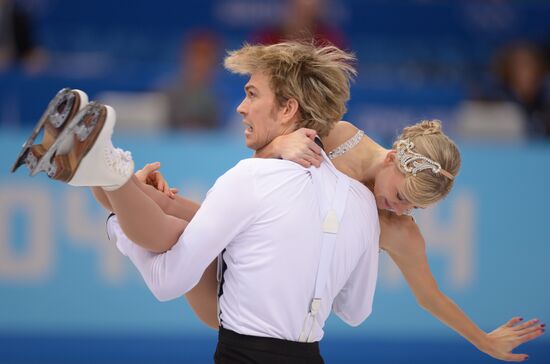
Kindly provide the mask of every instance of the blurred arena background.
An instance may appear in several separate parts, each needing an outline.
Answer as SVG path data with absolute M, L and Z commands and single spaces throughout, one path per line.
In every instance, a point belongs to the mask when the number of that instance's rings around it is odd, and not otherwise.
M 185 195 L 201 200 L 216 178 L 238 161 L 251 155 L 242 142 L 242 127 L 235 109 L 243 96 L 244 80 L 223 70 L 224 50 L 238 48 L 244 42 L 268 42 L 311 35 L 357 53 L 359 70 L 346 118 L 387 146 L 403 126 L 427 117 L 442 119 L 445 130 L 456 139 L 463 153 L 463 165 L 454 193 L 437 207 L 415 213 L 427 241 L 430 263 L 440 286 L 483 330 L 492 330 L 515 315 L 550 321 L 550 223 L 548 214 L 550 179 L 550 2 L 541 0 L 519 1 L 490 0 L 478 1 L 243 0 L 134 1 L 0 0 L 0 275 L 0 363 L 211 363 L 217 334 L 201 325 L 183 299 L 167 303 L 157 303 L 131 265 L 106 238 L 104 226 L 106 214 L 94 202 L 89 192 L 49 181 L 44 175 L 30 179 L 22 170 L 14 175 L 7 173 L 24 140 L 50 99 L 61 87 L 82 88 L 94 99 L 113 105 L 119 114 L 115 142 L 133 153 L 137 166 L 160 160 L 165 177 Z M 322 348 L 327 363 L 496 363 L 417 306 L 396 267 L 381 253 L 380 277 L 372 316 L 358 328 L 350 328 L 333 318 L 329 322 Z M 546 336 L 517 350 L 530 354 L 529 363 L 550 363 L 550 338 Z

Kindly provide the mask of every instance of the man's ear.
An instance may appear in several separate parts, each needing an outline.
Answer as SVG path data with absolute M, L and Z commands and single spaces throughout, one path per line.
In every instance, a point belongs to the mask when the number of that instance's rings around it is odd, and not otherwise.
M 287 123 L 294 122 L 296 117 L 299 115 L 299 104 L 297 100 L 293 98 L 289 98 L 291 99 L 288 99 L 283 109 L 283 123 Z

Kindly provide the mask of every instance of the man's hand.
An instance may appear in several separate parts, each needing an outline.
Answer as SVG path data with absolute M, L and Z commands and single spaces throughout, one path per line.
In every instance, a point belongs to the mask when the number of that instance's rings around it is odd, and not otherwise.
M 520 324 L 523 318 L 516 317 L 486 335 L 489 341 L 489 348 L 479 348 L 489 355 L 497 359 L 508 361 L 525 361 L 529 356 L 525 354 L 513 354 L 511 350 L 524 343 L 532 340 L 542 335 L 545 331 L 545 324 L 541 324 L 538 319 L 533 319 Z
M 276 138 L 276 148 L 282 159 L 292 161 L 301 165 L 307 168 L 311 166 L 319 167 L 323 159 L 321 155 L 321 149 L 314 141 L 317 134 L 315 130 L 305 128 L 301 128 L 293 133 Z
M 158 170 L 160 167 L 160 162 L 156 162 L 147 164 L 141 169 L 136 172 L 135 175 L 139 181 L 148 185 L 152 186 L 165 194 L 169 197 L 173 199 L 175 198 L 175 194 L 178 192 L 178 188 L 170 188 L 167 182 L 162 175 Z

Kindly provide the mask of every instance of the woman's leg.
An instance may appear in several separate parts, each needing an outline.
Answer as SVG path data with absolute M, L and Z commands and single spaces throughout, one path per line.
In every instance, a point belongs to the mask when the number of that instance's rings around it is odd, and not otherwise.
M 102 188 L 98 187 L 92 187 L 90 188 L 95 199 L 101 206 L 107 210 L 113 212 L 112 207 L 110 201 L 109 201 L 107 196 Z
M 184 220 L 189 222 L 198 210 L 200 206 L 198 203 L 178 195 L 174 198 L 170 198 L 160 191 L 153 187 L 144 183 L 132 179 L 128 182 L 133 182 L 147 195 L 167 214 Z M 105 191 L 99 187 L 91 187 L 92 193 L 97 202 L 109 211 L 113 211 L 113 209 Z
M 217 314 L 217 279 L 216 275 L 217 267 L 217 259 L 215 259 L 204 272 L 200 280 L 194 288 L 185 294 L 187 301 L 197 316 L 203 323 L 212 328 L 217 329 L 219 325 Z M 163 193 L 153 187 L 140 182 L 136 179 L 132 178 L 128 183 L 135 183 L 138 188 L 150 198 L 167 214 L 181 219 L 186 221 L 190 221 L 200 206 L 200 205 L 192 201 L 179 196 L 174 199 L 169 198 Z M 113 211 L 110 200 L 105 192 L 102 188 L 92 187 L 92 192 L 97 201 L 105 208 L 110 211 Z M 152 248 L 156 251 L 166 251 L 165 247 L 157 244 L 160 241 L 152 241 L 156 244 Z
M 140 183 L 134 175 L 130 180 L 118 189 L 113 191 L 104 191 L 107 197 L 113 212 L 116 213 L 120 226 L 130 240 L 143 247 L 154 252 L 164 252 L 170 249 L 178 240 L 187 225 L 187 221 L 165 213 L 155 201 L 142 191 L 138 184 Z
M 209 327 L 217 330 L 219 326 L 217 309 L 218 295 L 217 268 L 217 259 L 215 259 L 204 272 L 198 284 L 185 294 L 186 299 L 198 318 Z

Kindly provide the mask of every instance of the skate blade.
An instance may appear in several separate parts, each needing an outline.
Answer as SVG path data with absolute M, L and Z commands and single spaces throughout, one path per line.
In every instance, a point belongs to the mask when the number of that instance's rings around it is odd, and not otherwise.
M 31 148 L 27 147 L 29 146 L 23 145 L 22 149 L 19 154 L 16 160 L 12 166 L 10 170 L 10 173 L 14 173 L 21 165 L 25 164 L 25 161 L 28 155 L 29 149 Z
M 30 136 L 22 146 L 22 148 L 11 168 L 10 172 L 13 173 L 23 164 L 27 164 L 32 171 L 32 169 L 29 164 L 33 162 L 32 160 L 27 162 L 28 157 L 29 159 L 29 150 L 32 146 L 36 138 L 44 128 L 47 121 L 50 120 L 53 126 L 57 128 L 61 126 L 71 114 L 74 114 L 75 100 L 76 97 L 73 90 L 65 88 L 58 92 L 54 98 L 49 102 L 48 106 L 35 126 Z M 64 108 L 60 113 L 58 109 L 65 102 L 67 103 Z
M 95 102 L 91 102 L 82 109 L 69 123 L 51 146 L 38 161 L 35 167 L 31 171 L 31 177 L 42 171 L 46 172 L 50 178 L 68 182 L 72 177 L 76 171 L 80 162 L 92 147 L 103 126 L 106 115 L 106 110 L 104 106 Z M 72 147 L 66 154 L 56 155 L 60 148 L 72 142 Z

